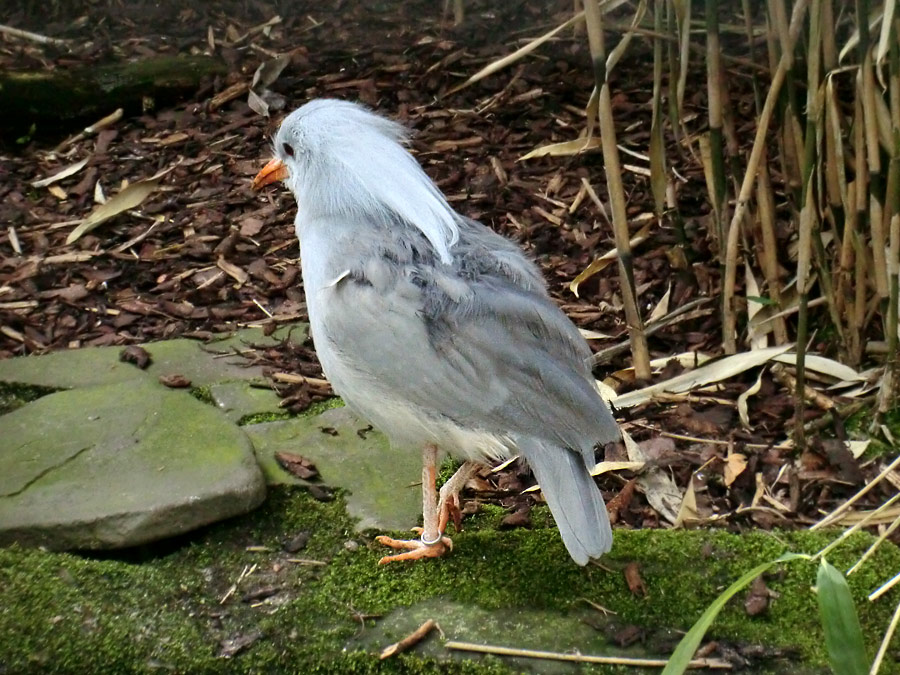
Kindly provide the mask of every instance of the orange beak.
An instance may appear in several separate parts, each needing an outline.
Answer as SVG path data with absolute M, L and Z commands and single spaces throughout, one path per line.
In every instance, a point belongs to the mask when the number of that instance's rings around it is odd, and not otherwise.
M 263 187 L 269 184 L 286 179 L 288 176 L 288 168 L 280 159 L 274 158 L 265 165 L 265 166 L 254 178 L 251 185 L 252 189 L 259 190 Z

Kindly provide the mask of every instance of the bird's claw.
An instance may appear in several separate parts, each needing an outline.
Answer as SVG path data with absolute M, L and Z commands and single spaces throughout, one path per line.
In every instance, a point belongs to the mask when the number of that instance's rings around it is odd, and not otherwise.
M 457 533 L 462 532 L 462 514 L 459 505 L 459 499 L 456 494 L 444 503 L 440 518 L 440 522 L 439 527 L 441 532 L 444 532 L 449 522 L 453 522 Z
M 452 540 L 444 535 L 436 542 L 427 545 L 419 539 L 411 540 L 398 540 L 382 535 L 376 537 L 376 541 L 383 545 L 406 552 L 383 557 L 379 560 L 379 564 L 401 561 L 440 557 L 453 550 Z M 423 528 L 413 528 L 413 531 L 421 536 Z

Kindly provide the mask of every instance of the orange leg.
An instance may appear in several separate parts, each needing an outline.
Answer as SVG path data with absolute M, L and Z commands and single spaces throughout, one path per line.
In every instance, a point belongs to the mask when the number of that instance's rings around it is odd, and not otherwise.
M 438 508 L 440 514 L 439 529 L 442 534 L 445 530 L 448 523 L 452 519 L 457 532 L 461 531 L 462 515 L 460 511 L 459 493 L 478 468 L 478 464 L 471 461 L 466 461 L 448 481 L 441 487 Z
M 376 541 L 392 548 L 406 551 L 407 552 L 383 557 L 379 561 L 379 565 L 391 562 L 441 556 L 452 549 L 452 543 L 449 538 L 442 536 L 443 530 L 440 523 L 436 482 L 438 447 L 434 445 L 427 445 L 423 451 L 423 468 L 422 479 L 424 528 L 413 528 L 420 536 L 419 540 L 396 540 L 386 536 L 376 536 Z
M 379 564 L 433 557 L 439 557 L 452 550 L 452 540 L 444 535 L 447 524 L 452 519 L 458 533 L 461 529 L 461 518 L 458 494 L 477 468 L 477 463 L 466 461 L 441 489 L 439 496 L 436 490 L 436 480 L 438 448 L 430 444 L 423 450 L 423 472 L 422 476 L 423 496 L 423 520 L 424 528 L 412 528 L 421 537 L 416 540 L 396 540 L 386 536 L 380 536 L 376 538 L 379 543 L 406 552 L 383 557 L 379 560 Z

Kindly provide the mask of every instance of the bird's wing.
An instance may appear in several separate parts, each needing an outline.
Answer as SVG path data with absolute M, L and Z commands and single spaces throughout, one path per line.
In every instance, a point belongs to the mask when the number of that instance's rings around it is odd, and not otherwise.
M 443 274 L 438 267 L 395 266 L 388 260 L 370 261 L 335 284 L 322 304 L 324 336 L 333 355 L 341 361 L 345 380 L 340 384 L 349 394 L 355 385 L 347 377 L 360 378 L 357 384 L 376 387 L 430 415 L 448 418 L 464 427 L 511 436 L 524 435 L 582 451 L 618 438 L 618 431 L 609 409 L 598 395 L 585 360 L 590 352 L 577 330 L 552 301 L 540 292 L 524 289 L 498 275 L 469 279 Z

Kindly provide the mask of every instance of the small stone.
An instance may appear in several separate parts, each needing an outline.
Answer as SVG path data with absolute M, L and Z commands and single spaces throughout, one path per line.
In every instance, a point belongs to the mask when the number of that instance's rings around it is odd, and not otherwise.
M 359 548 L 359 543 L 354 540 L 348 540 L 344 542 L 344 547 L 347 551 L 352 552 L 356 552 Z
M 295 553 L 305 548 L 310 538 L 310 533 L 304 530 L 292 538 L 284 542 L 282 547 L 285 552 L 290 553 Z

